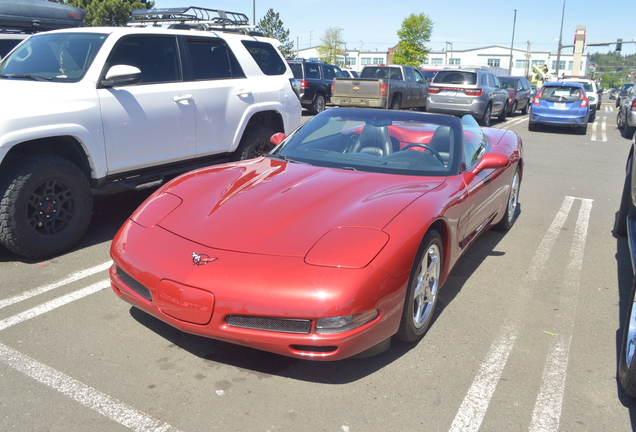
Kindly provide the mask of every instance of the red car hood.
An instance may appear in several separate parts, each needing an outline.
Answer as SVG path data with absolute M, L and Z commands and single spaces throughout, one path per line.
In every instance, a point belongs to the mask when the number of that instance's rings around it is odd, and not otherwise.
M 340 227 L 363 227 L 381 229 L 412 201 L 443 183 L 445 178 L 420 177 L 371 173 L 309 166 L 265 158 L 259 158 L 234 164 L 216 166 L 196 171 L 180 177 L 162 189 L 181 198 L 183 203 L 157 224 L 167 230 L 192 241 L 213 248 L 252 253 L 293 256 L 304 256 L 315 243 L 330 230 Z

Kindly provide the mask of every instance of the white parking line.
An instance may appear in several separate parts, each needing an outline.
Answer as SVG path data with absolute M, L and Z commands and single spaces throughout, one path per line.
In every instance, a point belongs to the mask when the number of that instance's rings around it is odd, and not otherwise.
M 478 373 L 467 393 L 450 428 L 450 432 L 478 431 L 484 418 L 509 354 L 513 347 L 519 328 L 519 308 L 523 308 L 530 296 L 530 289 L 522 289 L 517 297 L 517 307 L 510 308 L 510 317 L 501 327 L 498 338 L 494 342 L 481 365 Z M 535 403 L 536 420 L 533 416 L 533 423 L 537 421 L 537 427 L 545 424 L 545 417 L 552 418 L 558 410 L 557 427 L 560 416 L 563 392 L 563 388 L 552 373 L 555 367 L 565 365 L 565 369 L 559 368 L 560 378 L 565 379 L 565 372 L 569 350 L 569 341 L 566 345 L 555 346 L 549 353 L 545 368 L 548 372 L 544 376 L 542 387 L 547 395 L 553 396 L 549 401 L 552 406 L 546 406 L 543 401 L 548 400 L 548 396 L 543 397 Z M 576 198 L 567 196 L 536 251 L 526 276 L 527 281 L 538 281 L 541 275 L 557 238 L 560 233 Z M 592 200 L 581 199 L 583 203 L 577 221 L 575 239 L 571 247 L 569 270 L 565 276 L 573 277 L 572 272 L 576 272 L 576 294 L 578 294 L 578 276 L 580 272 Z M 567 323 L 574 322 L 575 309 L 567 318 Z M 559 325 L 560 333 L 567 336 L 567 332 Z M 544 429 L 531 429 L 536 432 Z M 567 301 L 572 301 L 569 295 Z
M 592 204 L 592 200 L 583 199 L 576 225 L 573 243 L 570 251 L 569 262 L 563 277 L 563 291 L 561 295 L 560 312 L 558 322 L 554 324 L 558 332 L 549 348 L 542 379 L 542 384 L 537 398 L 530 428 L 530 432 L 543 432 L 558 431 L 562 406 L 570 347 L 577 307 L 583 258 Z
M 106 417 L 111 419 L 134 431 L 141 432 L 179 432 L 175 428 L 159 420 L 153 418 L 75 379 L 37 361 L 7 346 L 0 344 L 0 361 L 14 369 L 26 375 L 40 383 L 48 386 Z
M 601 117 L 603 118 L 597 118 L 592 125 L 592 131 L 591 140 L 594 141 L 598 141 L 607 142 L 606 127 L 607 122 L 607 118 L 605 117 Z M 597 129 L 599 121 L 601 122 L 601 138 L 597 140 Z
M 64 279 L 49 285 L 39 287 L 8 299 L 0 300 L 0 308 L 3 308 L 38 295 L 76 281 L 89 276 L 103 271 L 107 269 L 112 265 L 112 261 L 109 261 L 94 267 L 74 273 Z
M 41 383 L 50 387 L 108 418 L 136 432 L 180 432 L 170 425 L 152 417 L 73 378 L 59 371 L 41 363 L 3 344 L 0 344 L 0 361 L 10 367 Z M 110 286 L 110 281 L 106 279 L 71 293 L 65 295 L 0 321 L 0 331 L 21 323 L 102 290 Z M 108 269 L 113 262 L 107 262 L 100 265 L 75 273 L 64 279 L 53 284 L 43 286 L 14 297 L 0 301 L 0 308 L 27 299 Z

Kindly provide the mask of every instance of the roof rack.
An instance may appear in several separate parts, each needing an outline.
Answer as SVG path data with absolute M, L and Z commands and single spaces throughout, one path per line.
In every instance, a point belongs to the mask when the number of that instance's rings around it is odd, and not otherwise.
M 149 25 L 157 27 L 164 27 L 182 29 L 217 30 L 228 31 L 235 31 L 252 35 L 254 27 L 249 25 L 248 17 L 242 13 L 211 9 L 193 6 L 188 7 L 152 9 L 143 9 L 132 11 L 133 20 L 128 25 L 133 27 L 138 26 L 145 26 Z

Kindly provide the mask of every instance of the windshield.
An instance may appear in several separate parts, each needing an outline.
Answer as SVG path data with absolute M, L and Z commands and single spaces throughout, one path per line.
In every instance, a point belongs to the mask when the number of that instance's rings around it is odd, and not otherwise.
M 450 70 L 440 70 L 433 79 L 433 83 L 438 84 L 452 84 L 471 85 L 475 85 L 477 82 L 477 74 L 473 72 L 469 72 Z
M 0 78 L 40 78 L 64 82 L 75 82 L 80 80 L 86 72 L 106 38 L 108 34 L 86 33 L 43 33 L 31 37 L 18 48 L 0 62 Z
M 460 167 L 462 142 L 462 119 L 452 116 L 429 114 L 419 112 L 340 108 L 333 108 L 322 112 L 296 131 L 272 152 L 271 158 L 277 156 L 296 162 L 326 167 L 393 174 L 429 176 L 446 176 L 456 174 Z M 481 130 L 475 122 L 476 129 L 466 130 L 471 142 L 485 142 Z

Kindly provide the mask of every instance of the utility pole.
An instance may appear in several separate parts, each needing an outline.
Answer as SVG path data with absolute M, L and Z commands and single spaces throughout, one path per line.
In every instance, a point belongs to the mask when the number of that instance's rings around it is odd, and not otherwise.
M 563 4 L 562 17 L 561 23 L 560 34 L 558 44 L 558 48 L 556 66 L 556 77 L 558 81 L 559 70 L 560 64 L 560 58 L 562 46 L 562 36 L 564 17 L 565 10 L 566 0 L 563 0 Z
M 509 66 L 508 75 L 512 75 L 513 52 L 514 40 L 516 21 L 516 17 L 517 11 L 515 8 L 514 13 L 513 28 L 512 35 L 512 39 L 510 51 L 510 59 Z

